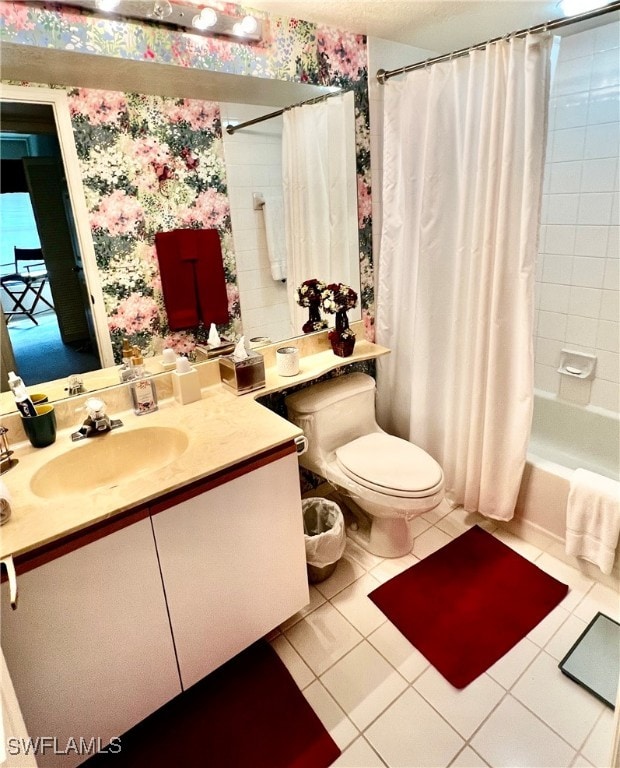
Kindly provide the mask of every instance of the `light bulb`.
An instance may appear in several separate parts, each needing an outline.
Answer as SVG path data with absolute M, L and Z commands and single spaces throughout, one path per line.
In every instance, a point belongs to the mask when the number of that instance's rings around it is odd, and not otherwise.
M 235 35 L 240 36 L 244 36 L 245 34 L 244 30 L 243 30 L 241 22 L 238 22 L 233 25 L 232 29 L 232 33 Z
M 204 30 L 208 29 L 208 25 L 202 20 L 200 15 L 195 15 L 192 20 L 192 26 L 199 30 Z
M 246 34 L 251 34 L 255 33 L 258 27 L 258 23 L 255 17 L 250 15 L 246 15 L 243 19 L 240 24 L 242 31 Z
M 207 7 L 202 9 L 200 15 L 201 21 L 204 25 L 206 29 L 216 25 L 218 19 L 217 14 L 215 10 Z
M 108 12 L 112 11 L 120 4 L 120 0 L 97 0 L 96 5 L 97 9 L 104 12 Z
M 169 17 L 172 13 L 172 8 L 171 3 L 167 0 L 155 0 L 152 12 L 150 14 L 153 18 L 161 20 Z

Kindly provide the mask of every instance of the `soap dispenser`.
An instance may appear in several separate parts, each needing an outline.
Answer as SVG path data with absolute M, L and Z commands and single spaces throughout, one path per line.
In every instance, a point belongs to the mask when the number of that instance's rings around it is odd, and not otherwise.
M 121 383 L 124 383 L 130 381 L 134 375 L 131 364 L 132 354 L 132 348 L 127 338 L 124 338 L 122 344 L 122 364 L 119 370 L 119 376 Z
M 137 415 L 143 415 L 158 410 L 156 389 L 151 379 L 145 377 L 144 362 L 140 350 L 134 346 L 131 362 L 133 377 L 129 384 L 132 397 L 134 413 Z
M 198 371 L 192 366 L 186 357 L 181 356 L 176 359 L 176 370 L 171 373 L 173 390 L 173 395 L 176 401 L 183 405 L 191 403 L 201 399 L 201 391 Z

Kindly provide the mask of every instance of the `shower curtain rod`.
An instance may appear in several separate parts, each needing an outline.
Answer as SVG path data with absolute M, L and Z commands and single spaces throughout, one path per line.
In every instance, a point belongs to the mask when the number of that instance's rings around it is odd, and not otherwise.
M 297 103 L 259 117 L 237 124 L 226 124 L 226 131 L 229 135 L 233 135 L 237 131 L 255 124 L 280 116 L 285 112 L 296 107 L 315 104 L 334 96 L 343 95 L 349 91 L 339 91 L 321 95 L 308 100 Z
M 429 66 L 429 65 L 456 58 L 466 55 L 472 51 L 482 49 L 491 44 L 513 37 L 523 37 L 527 35 L 547 31 L 594 18 L 612 12 L 620 10 L 620 1 L 615 1 L 596 9 L 568 18 L 557 19 L 491 39 L 487 41 L 419 62 L 389 71 L 379 69 L 376 74 L 377 81 L 383 85 L 389 78 Z

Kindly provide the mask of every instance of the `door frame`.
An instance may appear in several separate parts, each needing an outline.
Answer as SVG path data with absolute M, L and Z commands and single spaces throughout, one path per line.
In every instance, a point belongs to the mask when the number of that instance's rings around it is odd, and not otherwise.
M 47 105 L 52 107 L 61 155 L 65 171 L 66 181 L 73 214 L 75 229 L 84 269 L 85 278 L 91 300 L 91 308 L 95 334 L 102 368 L 114 366 L 114 359 L 102 289 L 97 266 L 93 240 L 89 224 L 89 218 L 71 121 L 67 95 L 65 90 L 23 86 L 4 85 L 0 82 L 0 101 L 6 101 Z

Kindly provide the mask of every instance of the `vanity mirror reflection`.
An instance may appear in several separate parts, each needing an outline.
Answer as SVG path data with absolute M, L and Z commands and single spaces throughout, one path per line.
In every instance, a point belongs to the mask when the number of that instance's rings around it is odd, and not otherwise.
M 50 70 L 55 72 L 55 81 L 68 86 L 167 96 L 214 101 L 219 103 L 223 123 L 240 120 L 300 102 L 335 89 L 297 83 L 194 70 L 182 70 L 178 67 L 89 56 L 55 50 L 37 52 L 36 56 L 25 55 L 23 47 L 3 43 L 3 78 L 44 83 Z M 254 208 L 255 195 L 264 193 L 268 198 L 280 177 L 277 123 L 265 123 L 243 134 L 224 136 L 223 154 L 232 227 L 232 239 L 229 246 L 236 262 L 238 296 L 228 297 L 237 307 L 237 319 L 231 330 L 251 336 L 266 336 L 274 342 L 300 334 L 290 322 L 290 313 L 278 308 L 278 304 L 286 305 L 296 286 L 271 279 L 268 275 L 264 210 Z M 90 391 L 119 383 L 112 353 L 109 312 L 104 309 L 106 255 L 102 249 L 102 243 L 83 230 L 89 221 L 78 169 L 67 168 L 66 155 L 63 151 L 68 180 L 72 177 L 79 191 L 71 194 L 73 217 L 82 228 L 80 245 L 89 292 L 94 299 L 93 312 L 102 369 L 84 376 L 85 388 Z M 63 146 L 63 132 L 72 130 L 67 107 L 62 121 L 58 116 L 62 110 L 57 108 L 56 118 L 60 142 Z M 50 90 L 28 87 L 19 89 L 25 99 L 36 99 L 35 91 L 44 104 Z M 348 255 L 352 262 L 349 266 L 359 276 L 359 248 Z M 12 87 L 3 86 L 2 100 L 19 101 Z M 356 201 L 355 167 L 348 182 Z M 45 389 L 49 378 L 42 374 L 41 381 L 35 382 L 38 389 Z M 63 388 L 56 388 L 51 395 L 53 399 L 67 395 Z M 14 409 L 2 399 L 0 409 L 3 413 Z M 279 310 L 284 321 L 271 322 Z M 161 371 L 155 358 L 151 372 Z M 250 148 L 259 139 L 262 149 Z M 273 299 L 277 292 L 278 299 L 284 294 L 285 302 Z M 59 95 L 67 92 L 66 88 L 57 90 Z

